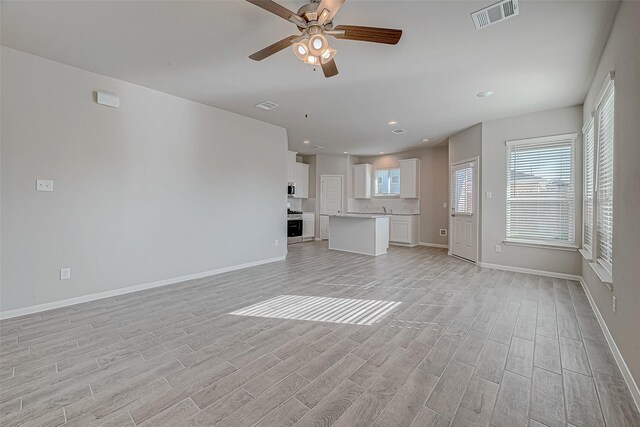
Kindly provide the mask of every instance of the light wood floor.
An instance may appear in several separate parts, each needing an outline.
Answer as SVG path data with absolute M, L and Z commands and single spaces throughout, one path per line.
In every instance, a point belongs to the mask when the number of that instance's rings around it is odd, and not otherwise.
M 328 251 L 324 242 L 292 245 L 286 261 L 5 321 L 0 324 L 2 341 L 0 361 L 0 415 L 2 425 L 149 426 L 221 425 L 228 426 L 465 426 L 639 426 L 640 418 L 579 282 L 478 268 L 432 248 L 391 248 L 390 254 L 376 258 Z M 371 326 L 238 316 L 226 313 L 281 295 L 293 295 L 402 301 L 385 319 Z

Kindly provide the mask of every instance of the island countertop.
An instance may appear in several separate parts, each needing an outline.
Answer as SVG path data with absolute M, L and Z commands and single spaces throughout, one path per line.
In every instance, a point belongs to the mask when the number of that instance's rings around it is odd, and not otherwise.
M 328 215 L 331 217 L 348 218 L 365 219 L 389 218 L 392 215 L 378 214 L 365 214 L 353 213 L 347 213 L 349 214 Z

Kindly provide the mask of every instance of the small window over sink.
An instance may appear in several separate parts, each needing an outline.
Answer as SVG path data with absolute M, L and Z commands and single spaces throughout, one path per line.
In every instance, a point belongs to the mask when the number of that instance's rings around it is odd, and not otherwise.
M 387 169 L 377 169 L 374 174 L 375 178 L 375 196 L 379 197 L 390 196 L 399 196 L 400 192 L 400 168 L 389 168 Z

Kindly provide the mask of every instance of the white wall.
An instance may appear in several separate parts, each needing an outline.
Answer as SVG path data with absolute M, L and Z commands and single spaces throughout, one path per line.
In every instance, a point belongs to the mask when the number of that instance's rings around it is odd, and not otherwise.
M 636 382 L 640 384 L 640 308 L 640 228 L 638 217 L 640 210 L 640 17 L 640 2 L 624 1 L 620 7 L 611 34 L 604 50 L 585 101 L 583 118 L 586 123 L 608 72 L 615 69 L 615 106 L 613 238 L 614 246 L 613 281 L 613 294 L 595 275 L 587 261 L 582 260 L 582 276 Z M 617 309 L 615 314 L 612 309 L 612 295 L 617 296 Z
M 577 250 L 568 251 L 564 250 L 505 245 L 503 241 L 506 236 L 506 150 L 505 141 L 569 133 L 580 133 L 582 126 L 582 106 L 575 106 L 485 122 L 482 123 L 482 150 L 481 179 L 482 211 L 481 232 L 481 262 L 574 275 L 580 275 L 580 256 Z M 576 143 L 576 213 L 575 220 L 576 243 L 581 242 L 581 206 L 579 202 L 582 192 L 582 139 L 579 137 Z M 497 243 L 503 247 L 501 253 L 495 253 Z M 484 197 L 487 190 L 492 192 L 491 200 Z
M 284 129 L 135 85 L 95 74 L 3 47 L 1 53 L 2 96 L 1 115 L 1 194 L 1 310 L 5 311 L 282 256 L 286 252 L 285 195 L 287 135 Z M 122 102 L 119 110 L 95 104 L 92 92 L 99 89 L 117 94 Z M 34 191 L 36 178 L 54 179 L 54 193 Z M 63 282 L 58 279 L 60 267 L 72 268 L 72 278 Z

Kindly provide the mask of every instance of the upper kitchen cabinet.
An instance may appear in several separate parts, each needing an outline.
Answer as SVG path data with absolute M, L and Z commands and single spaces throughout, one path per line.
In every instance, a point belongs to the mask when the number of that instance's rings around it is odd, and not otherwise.
M 287 182 L 290 183 L 295 183 L 295 170 L 296 158 L 297 152 L 289 151 L 287 151 L 287 158 L 286 162 L 287 168 Z
M 372 191 L 372 165 L 368 164 L 353 165 L 354 187 L 354 199 L 371 199 Z
M 294 173 L 295 191 L 294 198 L 308 198 L 309 182 L 309 165 L 307 164 L 294 162 Z
M 405 160 L 400 160 L 400 198 L 420 198 L 420 159 L 407 159 Z

